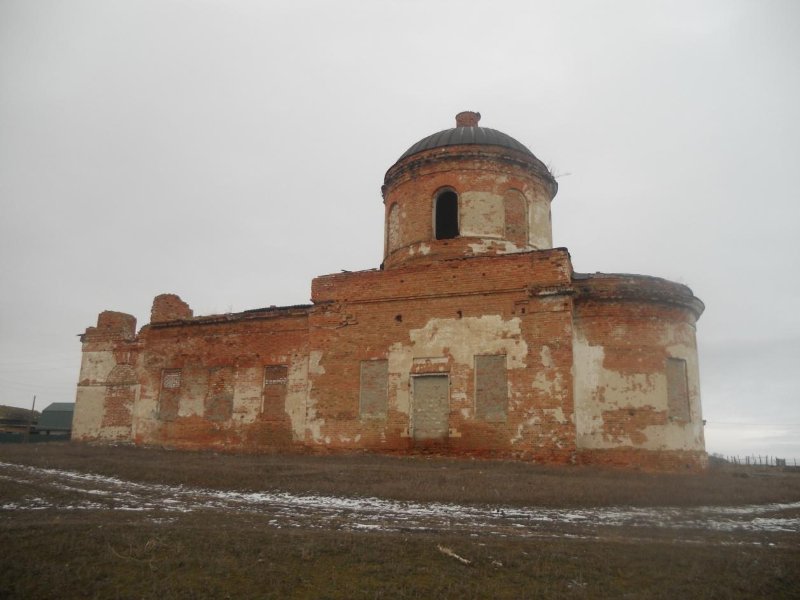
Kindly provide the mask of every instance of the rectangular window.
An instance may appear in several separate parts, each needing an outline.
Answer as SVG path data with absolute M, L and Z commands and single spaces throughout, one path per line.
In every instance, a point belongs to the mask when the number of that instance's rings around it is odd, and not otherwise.
M 264 379 L 262 409 L 262 419 L 267 420 L 275 420 L 282 421 L 285 417 L 285 404 L 287 392 L 288 372 L 288 365 L 269 365 L 264 367 Z
M 506 420 L 508 399 L 508 391 L 506 361 L 506 355 L 483 355 L 475 357 L 475 409 L 477 418 L 492 422 L 502 422 Z
M 162 389 L 179 389 L 181 382 L 181 369 L 169 369 L 163 371 L 162 376 Z
M 370 360 L 361 362 L 360 371 L 360 417 L 365 418 L 385 418 L 387 414 L 388 402 L 388 360 Z
M 166 369 L 162 371 L 161 386 L 159 393 L 159 417 L 161 420 L 170 421 L 174 420 L 178 414 L 182 373 L 181 369 Z
M 688 386 L 687 367 L 686 360 L 678 358 L 669 357 L 666 362 L 667 395 L 668 405 L 668 413 L 669 417 L 685 421 L 691 421 Z

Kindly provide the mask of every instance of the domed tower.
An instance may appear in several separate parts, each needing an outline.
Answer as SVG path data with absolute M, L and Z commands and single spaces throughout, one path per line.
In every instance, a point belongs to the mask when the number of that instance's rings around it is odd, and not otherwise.
M 517 140 L 497 130 L 479 126 L 480 113 L 467 111 L 456 115 L 456 127 L 433 134 L 412 145 L 387 172 L 382 190 L 385 204 L 385 234 L 384 267 L 388 269 L 406 264 L 468 256 L 504 254 L 552 248 L 550 204 L 557 191 L 557 183 L 545 165 Z

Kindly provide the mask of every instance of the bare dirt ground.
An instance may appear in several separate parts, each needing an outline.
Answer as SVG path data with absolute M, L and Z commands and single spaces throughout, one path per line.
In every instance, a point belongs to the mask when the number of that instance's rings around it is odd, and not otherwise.
M 568 467 L 555 468 L 508 462 L 365 456 L 246 456 L 66 444 L 0 446 L 0 597 L 194 598 L 199 597 L 401 598 L 420 597 L 514 598 L 535 597 L 727 598 L 800 597 L 800 474 L 771 471 L 713 471 L 703 474 L 655 474 Z

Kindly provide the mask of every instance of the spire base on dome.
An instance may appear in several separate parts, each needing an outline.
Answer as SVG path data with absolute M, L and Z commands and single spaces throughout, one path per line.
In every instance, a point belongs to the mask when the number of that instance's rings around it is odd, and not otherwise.
M 468 111 L 464 111 L 456 114 L 456 127 L 477 127 L 480 120 L 481 116 L 479 112 Z

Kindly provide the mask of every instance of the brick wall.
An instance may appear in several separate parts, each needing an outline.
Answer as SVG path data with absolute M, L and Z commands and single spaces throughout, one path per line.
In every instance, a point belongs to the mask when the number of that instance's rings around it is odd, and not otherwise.
M 555 184 L 546 169 L 537 167 L 539 160 L 509 150 L 491 147 L 455 146 L 432 150 L 411 156 L 389 170 L 383 190 L 386 211 L 385 222 L 388 235 L 384 260 L 387 269 L 413 261 L 486 254 L 491 255 L 551 247 L 552 241 L 549 207 L 555 192 Z M 448 240 L 436 240 L 434 233 L 434 205 L 437 194 L 444 189 L 458 193 L 461 237 Z M 522 199 L 527 206 L 517 206 Z
M 574 336 L 577 440 L 580 461 L 614 464 L 627 462 L 647 467 L 657 463 L 701 465 L 704 459 L 704 445 L 695 331 L 695 323 L 703 307 L 685 286 L 655 278 L 627 276 L 594 276 L 578 280 L 575 308 Z M 679 359 L 687 365 L 688 412 L 679 418 L 669 409 L 668 369 L 671 360 Z

